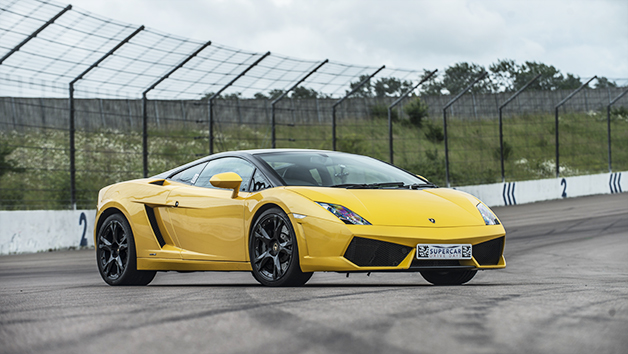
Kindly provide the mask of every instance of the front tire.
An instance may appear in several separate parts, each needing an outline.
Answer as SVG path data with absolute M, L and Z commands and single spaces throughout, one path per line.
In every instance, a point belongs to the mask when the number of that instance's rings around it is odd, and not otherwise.
M 129 223 L 123 215 L 119 214 L 113 214 L 106 218 L 98 230 L 96 242 L 96 254 L 99 272 L 104 281 L 108 284 L 113 286 L 122 285 L 146 285 L 150 283 L 156 275 L 156 271 L 143 271 L 137 270 L 137 263 L 135 245 L 133 235 Z
M 295 233 L 289 218 L 280 208 L 274 207 L 263 212 L 257 219 L 252 229 L 249 245 L 249 252 L 253 275 L 257 281 L 266 286 L 285 287 L 303 286 L 311 277 L 313 273 L 305 273 L 300 270 L 298 247 Z
M 476 274 L 477 270 L 458 270 L 454 271 L 422 271 L 421 274 L 425 280 L 435 285 L 460 285 L 466 283 L 472 279 Z

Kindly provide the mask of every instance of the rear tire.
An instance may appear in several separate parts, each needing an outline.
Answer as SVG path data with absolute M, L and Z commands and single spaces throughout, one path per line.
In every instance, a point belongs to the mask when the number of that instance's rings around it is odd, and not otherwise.
M 99 272 L 104 281 L 108 284 L 113 286 L 122 285 L 146 285 L 150 283 L 156 275 L 156 271 L 145 271 L 137 270 L 137 259 L 134 238 L 129 224 L 125 217 L 121 214 L 113 214 L 106 218 L 98 230 L 96 242 L 96 255 Z
M 265 211 L 257 218 L 251 232 L 249 246 L 249 253 L 253 275 L 258 282 L 266 286 L 281 287 L 296 287 L 304 285 L 311 277 L 312 273 L 302 272 L 300 267 L 297 240 L 290 220 L 281 208 L 274 207 Z
M 462 270 L 442 271 L 437 270 L 433 271 L 422 271 L 421 274 L 425 280 L 435 285 L 460 285 L 466 283 L 472 279 L 476 274 L 478 270 Z

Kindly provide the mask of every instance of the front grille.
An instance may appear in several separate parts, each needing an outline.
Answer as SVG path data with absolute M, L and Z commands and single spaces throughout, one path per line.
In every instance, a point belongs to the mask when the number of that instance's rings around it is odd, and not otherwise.
M 472 250 L 473 256 L 477 262 L 481 265 L 497 265 L 501 258 L 504 246 L 505 237 L 502 237 L 495 239 L 475 245 L 473 245 Z
M 354 237 L 351 242 L 346 251 L 344 257 L 353 263 L 359 266 L 397 266 L 403 261 L 412 249 L 411 247 L 375 240 L 358 237 Z
M 456 267 L 460 266 L 460 262 L 457 260 L 428 260 L 414 259 L 411 265 L 411 268 L 425 268 Z

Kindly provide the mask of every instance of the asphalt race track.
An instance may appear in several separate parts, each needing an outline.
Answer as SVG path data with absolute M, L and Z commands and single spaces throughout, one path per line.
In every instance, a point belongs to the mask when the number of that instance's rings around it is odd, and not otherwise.
M 0 257 L 0 353 L 394 353 L 628 353 L 628 193 L 562 200 L 494 209 L 507 229 L 506 257 L 508 265 L 505 270 L 480 272 L 468 285 L 449 287 L 432 287 L 417 274 L 355 274 L 317 273 L 304 288 L 263 288 L 247 273 L 159 273 L 151 285 L 144 287 L 109 287 L 97 274 L 94 250 L 69 251 Z

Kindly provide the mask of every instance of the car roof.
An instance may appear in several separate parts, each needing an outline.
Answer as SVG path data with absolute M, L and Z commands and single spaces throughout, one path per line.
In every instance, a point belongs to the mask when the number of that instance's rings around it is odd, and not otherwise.
M 185 169 L 204 162 L 218 158 L 227 157 L 243 157 L 259 167 L 259 163 L 257 159 L 253 157 L 254 155 L 272 153 L 290 152 L 299 153 L 310 153 L 314 152 L 323 153 L 346 154 L 342 152 L 325 150 L 313 149 L 276 148 L 274 149 L 260 149 L 242 150 L 228 151 L 212 154 L 190 162 L 153 176 L 150 178 L 167 178 Z

